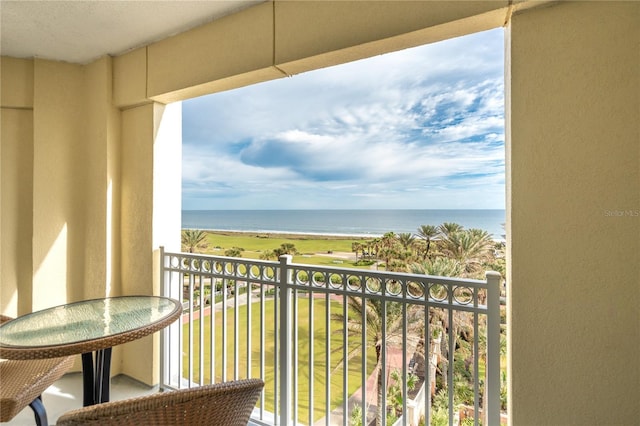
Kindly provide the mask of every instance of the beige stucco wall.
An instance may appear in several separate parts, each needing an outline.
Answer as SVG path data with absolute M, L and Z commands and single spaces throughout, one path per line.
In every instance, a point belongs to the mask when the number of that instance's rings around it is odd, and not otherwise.
M 509 12 L 507 1 L 414 1 L 370 1 L 365 3 L 357 1 L 312 1 L 308 2 L 284 1 L 275 3 L 274 10 L 275 21 L 274 60 L 278 67 L 290 75 L 425 44 L 501 26 L 505 21 Z
M 0 309 L 3 314 L 11 316 L 30 312 L 32 303 L 32 278 L 31 245 L 33 205 L 31 195 L 33 184 L 33 61 L 2 57 L 0 61 L 0 96 L 2 108 L 0 112 L 1 139 L 0 148 L 0 206 L 2 210 L 0 216 Z
M 105 264 L 107 246 L 116 251 L 120 238 L 107 240 L 107 191 L 109 178 L 115 178 L 115 192 L 119 185 L 119 111 L 111 105 L 112 89 L 112 58 L 104 58 L 86 66 L 39 60 L 20 60 L 2 57 L 2 90 L 3 146 L 5 153 L 2 170 L 6 187 L 3 191 L 4 207 L 3 244 L 9 244 L 11 233 L 22 227 L 19 240 L 11 244 L 12 250 L 4 250 L 9 266 L 13 261 L 8 258 L 18 251 L 20 260 L 15 268 L 3 265 L 3 290 L 28 281 L 15 278 L 19 269 L 32 262 L 29 281 L 33 280 L 33 298 L 24 307 L 23 312 L 73 300 L 105 294 L 107 275 L 117 281 L 120 276 Z M 113 210 L 119 210 L 120 196 L 116 193 L 110 205 Z M 117 232 L 119 215 L 111 214 L 115 223 L 109 226 Z M 32 118 L 25 122 L 25 114 Z M 117 252 L 114 258 L 118 261 L 120 256 Z
M 2 77 L 0 83 L 0 96 L 2 108 L 7 109 L 31 109 L 33 106 L 33 87 L 34 65 L 32 60 L 0 57 L 0 76 Z
M 31 197 L 33 164 L 33 145 L 32 140 L 33 112 L 29 109 L 15 109 L 5 108 L 1 114 L 1 156 L 0 160 L 1 180 L 1 206 L 11 206 L 11 208 L 3 208 L 1 217 L 0 260 L 0 313 L 14 317 L 20 314 L 31 312 L 32 284 L 31 246 L 32 224 L 32 201 Z
M 111 59 L 107 57 L 86 66 L 42 60 L 21 60 L 2 58 L 2 147 L 5 154 L 2 158 L 2 282 L 0 291 L 2 312 L 10 315 L 21 314 L 72 301 L 118 293 L 120 289 L 119 278 L 119 206 L 119 142 L 120 138 L 119 111 L 111 105 L 112 90 Z M 109 190 L 116 195 L 109 198 L 107 194 Z
M 121 112 L 113 103 L 113 60 L 106 57 L 84 66 L 44 60 L 2 59 L 2 238 L 2 282 L 0 293 L 1 313 L 13 316 L 77 300 L 124 294 L 159 294 L 158 279 L 154 276 L 153 247 L 164 245 L 179 250 L 180 208 L 181 111 L 179 103 L 170 107 L 171 114 L 164 114 L 165 107 L 151 102 Z M 131 376 L 150 383 L 157 382 L 157 347 L 149 344 L 151 339 L 120 347 L 114 352 L 113 373 L 118 374 L 124 369 Z M 130 365 L 122 362 L 122 351 L 130 351 Z M 162 150 L 153 147 L 156 140 L 161 140 Z M 162 185 L 157 191 L 152 190 L 155 184 Z
M 511 421 L 514 425 L 638 424 L 640 336 L 640 81 L 640 2 L 622 3 L 593 2 L 564 4 L 514 15 L 511 26 L 509 177 L 509 291 L 510 295 L 509 334 Z
M 639 56 L 639 3 L 572 3 L 523 11 L 519 4 L 514 10 L 505 2 L 283 2 L 258 6 L 193 31 L 112 59 L 104 58 L 85 66 L 38 60 L 19 61 L 2 58 L 2 243 L 0 254 L 2 269 L 2 313 L 25 312 L 62 302 L 102 295 L 158 292 L 152 252 L 160 243 L 174 244 L 162 233 L 176 226 L 173 212 L 164 227 L 162 209 L 170 206 L 157 187 L 162 171 L 175 171 L 161 152 L 176 154 L 177 147 L 162 141 L 163 118 L 175 123 L 177 112 L 156 103 L 178 100 L 502 25 L 512 10 L 517 11 L 510 24 L 510 74 L 508 168 L 509 287 L 511 420 L 514 425 L 615 423 L 630 424 L 636 421 L 635 406 L 639 377 L 637 361 L 640 321 L 637 304 L 640 288 L 640 217 L 607 215 L 607 211 L 640 211 Z M 112 369 L 153 384 L 157 378 L 157 336 L 117 348 Z M 256 41 L 248 35 L 218 43 L 225 34 L 238 34 L 235 26 L 244 24 L 266 38 Z M 10 227 L 17 225 L 29 237 L 23 238 Z M 168 140 L 177 136 L 175 125 L 169 127 Z
M 82 103 L 85 107 L 87 116 L 83 131 L 82 143 L 85 154 L 83 175 L 86 179 L 83 197 L 81 204 L 84 218 L 85 252 L 83 279 L 83 298 L 86 299 L 121 294 L 120 271 L 120 184 L 120 111 L 112 105 L 112 60 L 107 56 L 85 67 L 84 96 Z
M 69 301 L 108 295 L 111 290 L 119 290 L 118 254 L 119 238 L 114 238 L 114 233 L 118 232 L 118 214 L 114 216 L 114 210 L 119 207 L 118 183 L 119 173 L 119 138 L 118 111 L 111 106 L 111 58 L 104 58 L 88 66 L 84 66 L 41 60 L 34 60 L 33 95 L 34 114 L 33 137 L 33 190 L 31 195 L 33 202 L 33 309 L 40 309 Z M 111 211 L 107 211 L 109 191 L 116 191 L 115 202 L 108 205 Z M 107 257 L 107 249 L 112 251 Z
M 269 2 L 247 9 L 241 13 L 228 16 L 190 31 L 150 45 L 148 49 L 148 96 L 165 102 L 177 100 L 185 96 L 193 96 L 197 87 L 201 94 L 213 92 L 212 82 L 220 80 L 245 78 L 247 84 L 265 80 L 269 71 L 261 71 L 273 64 L 273 6 Z M 174 93 L 172 98 L 167 97 L 167 93 L 174 92 L 179 88 L 189 88 L 192 94 Z M 279 72 L 273 76 L 282 76 Z
M 32 311 L 32 277 L 31 244 L 33 207 L 31 194 L 33 182 L 33 61 L 2 57 L 0 61 L 0 96 L 2 108 L 0 112 L 0 280 L 0 312 L 6 315 L 15 316 Z
M 122 111 L 122 135 L 121 176 L 122 183 L 121 198 L 121 248 L 122 294 L 160 294 L 158 269 L 159 265 L 153 251 L 162 245 L 169 250 L 179 250 L 180 245 L 181 209 L 180 197 L 181 177 L 181 141 L 182 117 L 180 104 L 164 105 L 151 103 Z M 158 334 L 115 348 L 113 364 L 115 370 L 146 383 L 157 383 L 159 370 Z
M 440 1 L 418 2 L 378 1 L 373 2 L 349 1 L 315 1 L 295 2 L 286 1 L 264 3 L 182 34 L 150 45 L 146 52 L 148 77 L 146 81 L 147 97 L 166 103 L 255 83 L 409 47 L 496 27 L 504 23 L 509 11 L 507 1 L 466 1 L 460 2 Z M 118 74 L 126 85 L 136 93 L 142 93 L 142 80 L 133 68 L 142 62 L 142 52 L 138 50 L 117 58 Z M 126 78 L 130 73 L 138 83 L 135 89 Z M 135 102 L 132 98 L 120 93 L 117 100 Z
M 153 294 L 152 279 L 153 255 L 151 249 L 152 237 L 153 175 L 152 171 L 154 122 L 153 117 L 154 108 L 152 104 L 129 109 L 122 112 L 122 137 L 123 141 L 121 162 L 122 194 L 122 248 L 123 294 Z M 117 348 L 114 354 L 114 367 L 137 379 L 150 382 L 152 371 L 148 368 L 152 365 L 153 353 L 150 336 L 146 338 Z
M 83 171 L 85 160 L 85 147 L 82 143 L 83 125 L 77 125 L 85 120 L 83 105 L 81 104 L 83 72 L 82 66 L 39 60 L 34 61 L 34 126 L 33 130 L 34 146 L 33 189 L 33 302 L 32 309 L 37 310 L 75 300 L 83 297 L 81 269 L 85 258 L 85 251 L 83 246 L 85 218 L 82 214 L 82 195 L 85 191 Z

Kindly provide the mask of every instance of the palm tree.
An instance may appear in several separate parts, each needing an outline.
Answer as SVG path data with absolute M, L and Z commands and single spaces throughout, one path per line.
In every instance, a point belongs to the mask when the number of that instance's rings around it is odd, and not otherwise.
M 400 233 L 397 238 L 399 242 L 405 250 L 408 250 L 413 244 L 415 240 L 415 236 L 414 236 L 410 233 Z
M 403 395 L 402 388 L 402 382 L 403 382 L 401 374 L 396 368 L 391 372 L 390 377 L 393 383 L 389 388 L 387 398 L 388 407 L 390 407 L 393 411 L 393 415 L 392 419 L 395 420 L 402 415 L 402 409 L 405 396 Z M 409 373 L 406 378 L 407 389 L 410 391 L 414 389 L 418 381 L 418 377 L 414 373 Z M 386 424 L 392 424 L 389 420 Z
M 452 277 L 459 277 L 464 269 L 460 262 L 455 259 L 444 257 L 438 257 L 434 259 L 412 264 L 410 267 L 410 272 L 416 274 L 422 274 L 435 276 Z
M 358 260 L 358 255 L 359 251 L 363 251 L 363 257 L 364 255 L 364 246 L 359 242 L 353 242 L 352 245 L 352 252 L 355 252 L 356 258 L 356 263 Z
M 442 240 L 443 248 L 443 252 L 449 257 L 455 259 L 465 266 L 465 272 L 471 275 L 478 272 L 479 268 L 483 262 L 490 258 L 494 243 L 490 234 L 486 231 L 478 229 L 471 229 L 464 231 L 451 232 Z
M 448 354 L 449 350 L 448 339 L 448 333 L 449 327 L 453 327 L 453 334 L 457 340 L 458 333 L 462 332 L 466 337 L 470 329 L 470 319 L 468 315 L 461 314 L 452 316 L 453 323 L 450 323 L 450 319 L 445 310 L 433 307 L 429 307 L 430 328 L 433 330 L 440 330 L 442 337 L 440 340 L 440 351 L 443 355 L 441 362 L 439 365 L 442 378 L 443 376 L 442 386 L 446 388 L 447 384 L 448 369 L 454 367 L 448 365 Z M 460 277 L 464 271 L 464 265 L 457 260 L 447 257 L 437 257 L 437 258 L 413 264 L 410 268 L 410 273 L 450 277 Z M 447 294 L 447 290 L 444 286 L 434 285 L 427 290 L 430 296 L 440 299 L 445 298 Z
M 425 258 L 427 257 L 429 252 L 431 241 L 437 238 L 439 234 L 438 228 L 433 225 L 421 225 L 418 229 L 418 236 L 426 241 L 427 245 L 424 257 Z
M 349 336 L 354 337 L 354 341 L 361 342 L 360 336 L 366 332 L 367 345 L 375 348 L 377 376 L 377 405 L 376 426 L 381 425 L 383 416 L 382 407 L 383 396 L 382 381 L 384 367 L 381 362 L 383 344 L 401 342 L 404 325 L 401 303 L 388 302 L 385 306 L 379 299 L 364 299 L 350 296 L 347 301 L 350 313 L 346 319 L 342 313 L 336 313 L 332 315 L 333 319 L 345 325 L 345 329 L 337 330 L 337 334 L 347 332 Z M 350 360 L 364 349 L 358 346 L 347 355 Z M 386 325 L 382 320 L 385 307 L 386 305 Z M 386 326 L 386 341 L 383 341 L 383 331 Z M 366 325 L 361 321 L 365 317 Z
M 225 250 L 224 254 L 228 257 L 241 257 L 244 250 L 243 248 L 236 247 L 232 247 L 232 248 Z
M 377 250 L 377 259 L 384 258 L 386 270 L 390 271 L 393 270 L 392 260 L 396 259 L 401 257 L 399 253 L 400 253 L 399 240 L 397 235 L 393 232 L 386 232 L 380 240 L 379 246 Z
M 274 260 L 278 258 L 278 257 L 273 250 L 269 250 L 262 252 L 259 257 L 262 260 Z
M 402 270 L 406 268 L 407 263 L 413 260 L 417 251 L 417 244 L 416 237 L 410 233 L 400 233 L 397 237 L 397 241 L 401 247 L 398 251 L 397 257 L 399 261 L 395 262 L 398 266 L 393 268 L 393 270 Z
M 450 222 L 445 222 L 438 226 L 438 231 L 441 235 L 442 236 L 446 238 L 449 235 L 461 231 L 465 228 L 461 225 L 456 223 Z
M 198 230 L 193 230 L 187 229 L 182 231 L 181 237 L 181 241 L 182 249 L 189 253 L 193 253 L 200 249 L 205 249 L 208 245 L 206 241 L 207 235 L 206 231 Z
M 292 243 L 282 243 L 280 247 L 273 250 L 274 254 L 278 257 L 282 255 L 289 254 L 293 255 L 297 253 L 297 249 L 296 249 L 294 244 Z
M 370 256 L 377 257 L 378 252 L 380 248 L 381 240 L 380 238 L 374 238 L 374 239 L 367 243 L 367 249 L 369 253 Z

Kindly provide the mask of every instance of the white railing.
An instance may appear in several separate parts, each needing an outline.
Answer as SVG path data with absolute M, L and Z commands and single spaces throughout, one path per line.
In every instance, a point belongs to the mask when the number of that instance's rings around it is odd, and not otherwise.
M 446 416 L 451 426 L 457 416 L 456 388 L 460 383 L 454 380 L 454 370 L 464 368 L 468 379 L 464 386 L 473 389 L 474 413 L 484 412 L 486 417 L 475 415 L 474 425 L 498 425 L 500 421 L 500 275 L 493 272 L 486 273 L 487 281 L 468 280 L 412 274 L 294 264 L 289 256 L 282 256 L 278 262 L 167 252 L 161 249 L 161 276 L 163 294 L 182 300 L 185 311 L 181 322 L 171 326 L 163 336 L 161 387 L 174 389 L 250 377 L 260 377 L 267 383 L 251 419 L 254 424 L 274 425 L 306 424 L 310 425 L 367 424 L 378 415 L 382 425 L 387 424 L 386 412 L 399 412 L 401 424 L 414 425 L 405 414 L 410 396 L 406 378 L 413 369 L 427 390 L 411 403 L 423 405 L 424 418 L 432 419 L 432 388 L 437 378 L 447 395 Z M 434 377 L 435 368 L 429 368 L 434 354 L 419 348 L 432 348 L 433 337 L 442 338 L 444 351 L 438 374 L 446 377 Z M 456 354 L 462 323 L 466 324 L 465 333 L 473 337 L 462 360 Z M 378 398 L 376 381 L 385 396 L 394 387 L 397 399 Z M 392 380 L 392 369 L 400 373 L 400 384 Z M 359 418 L 354 418 L 354 412 L 362 412 Z

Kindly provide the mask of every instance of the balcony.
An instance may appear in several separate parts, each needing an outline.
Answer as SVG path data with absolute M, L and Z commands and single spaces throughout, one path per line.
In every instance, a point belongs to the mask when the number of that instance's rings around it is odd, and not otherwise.
M 286 254 L 277 262 L 160 251 L 163 294 L 182 300 L 185 311 L 182 321 L 171 326 L 163 336 L 161 388 L 175 389 L 249 377 L 260 377 L 267 383 L 252 417 L 254 424 L 367 425 L 376 422 L 383 425 L 458 424 L 462 416 L 467 424 L 500 424 L 500 275 L 488 271 L 486 281 L 468 280 L 412 274 L 294 264 Z
M 293 264 L 289 256 L 282 256 L 279 262 L 162 252 L 162 285 L 165 293 L 183 301 L 185 312 L 180 323 L 172 325 L 163 336 L 161 389 L 174 389 L 248 377 L 261 377 L 267 384 L 254 412 L 252 425 L 292 424 L 335 425 L 371 424 L 381 412 L 381 425 L 419 425 L 422 418 L 431 418 L 434 424 L 462 424 L 498 424 L 500 413 L 500 326 L 499 275 L 487 272 L 487 281 L 465 280 L 421 275 Z M 80 373 L 69 373 L 44 393 L 43 397 L 51 425 L 63 413 L 81 406 L 82 377 Z M 112 379 L 112 401 L 149 394 L 158 390 L 121 375 Z M 473 326 L 470 351 L 454 350 L 463 343 L 459 335 L 461 321 L 467 319 Z M 8 425 L 33 424 L 33 415 L 26 409 Z M 473 393 L 471 405 L 459 403 L 457 395 L 468 391 L 470 385 Z M 459 381 L 461 371 L 469 379 L 464 384 Z M 444 398 L 446 411 L 434 400 Z M 378 399 L 378 387 L 386 397 Z M 488 421 L 480 414 L 486 410 Z

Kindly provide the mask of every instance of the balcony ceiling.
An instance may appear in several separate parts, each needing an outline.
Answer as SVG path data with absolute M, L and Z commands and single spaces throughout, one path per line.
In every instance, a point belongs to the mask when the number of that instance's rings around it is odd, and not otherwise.
M 154 0 L 132 1 L 127 0 L 115 1 L 94 0 L 50 1 L 0 0 L 0 53 L 4 56 L 23 58 L 39 58 L 85 64 L 105 55 L 118 55 L 233 13 L 266 0 L 200 0 L 196 1 L 182 0 L 158 1 Z

